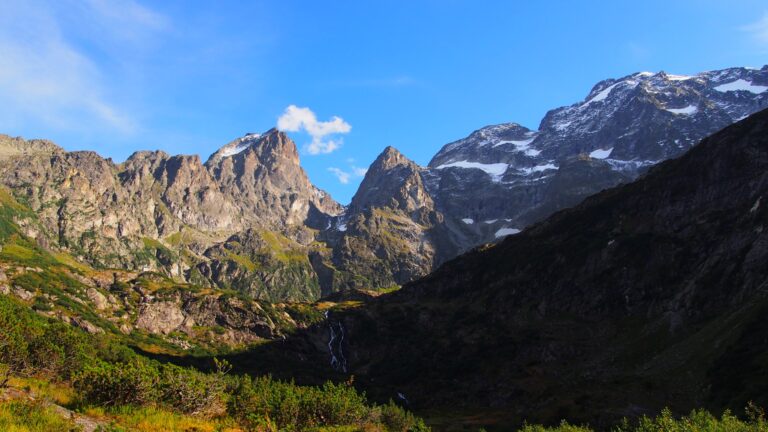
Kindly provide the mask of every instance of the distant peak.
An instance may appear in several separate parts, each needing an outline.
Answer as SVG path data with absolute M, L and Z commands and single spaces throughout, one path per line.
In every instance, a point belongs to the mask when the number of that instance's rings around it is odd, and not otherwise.
M 397 149 L 391 146 L 387 146 L 371 165 L 370 171 L 387 170 L 400 165 L 410 165 L 415 163 L 407 158 Z
M 392 156 L 396 157 L 398 156 L 402 156 L 401 152 L 395 148 L 391 146 L 388 146 L 383 150 L 382 155 Z
M 43 153 L 51 153 L 60 151 L 64 150 L 52 142 L 47 140 L 36 139 L 26 140 L 21 137 L 12 137 L 4 134 L 0 134 L 0 159 L 18 155 L 25 155 Z
M 262 134 L 261 136 L 266 136 L 271 135 L 280 134 L 284 135 L 284 133 L 278 130 L 278 129 L 274 127 L 270 129 Z M 246 136 L 248 135 L 250 134 L 246 134 Z
M 272 128 L 262 134 L 250 132 L 239 138 L 232 141 L 219 149 L 208 158 L 207 164 L 218 162 L 226 158 L 235 156 L 251 148 L 260 149 L 260 151 L 275 152 L 289 152 L 292 158 L 298 159 L 297 150 L 295 144 L 287 135 L 275 128 Z

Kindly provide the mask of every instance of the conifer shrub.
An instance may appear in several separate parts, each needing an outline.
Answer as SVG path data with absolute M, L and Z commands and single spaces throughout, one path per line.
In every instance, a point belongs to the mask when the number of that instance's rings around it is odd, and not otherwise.
M 380 407 L 380 422 L 391 432 L 425 432 L 430 430 L 425 424 L 423 420 L 414 415 L 390 400 L 389 403 Z
M 101 361 L 86 368 L 74 378 L 74 387 L 85 401 L 91 403 L 102 406 L 134 405 L 138 406 L 156 404 L 160 399 L 160 374 L 157 367 L 142 359 L 136 359 L 130 362 L 113 364 Z

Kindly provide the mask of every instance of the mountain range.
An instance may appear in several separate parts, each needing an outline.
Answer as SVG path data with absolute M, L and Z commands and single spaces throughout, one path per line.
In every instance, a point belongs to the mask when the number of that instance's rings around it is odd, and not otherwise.
M 420 412 L 440 412 L 436 425 L 447 430 L 500 427 L 502 431 L 526 421 L 556 424 L 562 419 L 606 429 L 626 418 L 651 415 L 666 407 L 680 414 L 701 406 L 718 413 L 727 408 L 740 412 L 750 401 L 759 406 L 768 405 L 765 355 L 768 345 L 765 335 L 768 274 L 768 206 L 768 110 L 764 110 L 701 141 L 686 154 L 653 167 L 639 180 L 597 193 L 572 208 L 563 210 L 494 245 L 479 248 L 446 262 L 434 272 L 390 294 L 363 299 L 363 306 L 333 309 L 326 321 L 291 335 L 288 340 L 234 356 L 232 361 L 249 372 L 264 371 L 297 375 L 297 371 L 314 371 L 317 364 L 327 363 L 326 376 L 335 369 L 339 376 L 351 376 L 376 399 L 397 399 Z
M 765 359 L 768 263 L 768 103 L 768 65 L 760 69 L 735 68 L 686 76 L 643 72 L 598 83 L 582 102 L 548 112 L 537 131 L 512 123 L 485 127 L 441 149 L 425 167 L 388 146 L 371 165 L 352 200 L 346 207 L 312 184 L 300 164 L 297 146 L 276 129 L 235 139 L 203 161 L 198 157 L 141 150 L 120 164 L 90 151 L 66 151 L 49 141 L 0 136 L 0 294 L 46 318 L 82 329 L 97 341 L 118 341 L 143 357 L 215 370 L 224 357 L 235 373 L 268 374 L 312 385 L 331 379 L 361 387 L 376 402 L 391 400 L 425 415 L 438 429 L 457 424 L 502 429 L 528 420 L 552 424 L 564 418 L 601 427 L 669 407 L 678 414 L 697 407 L 740 410 L 750 401 L 768 407 Z
M 734 68 L 688 76 L 642 72 L 597 83 L 583 102 L 549 111 L 535 131 L 513 123 L 484 127 L 458 141 L 446 145 L 422 168 L 390 146 L 374 161 L 349 205 L 344 207 L 311 183 L 300 165 L 296 144 L 276 128 L 261 134 L 248 134 L 222 147 L 204 162 L 197 156 L 172 156 L 160 151 L 138 151 L 119 164 L 90 151 L 67 152 L 49 141 L 0 137 L 0 182 L 37 215 L 36 222 L 17 220 L 25 234 L 44 248 L 74 256 L 78 261 L 95 267 L 158 272 L 178 281 L 238 291 L 256 299 L 304 301 L 351 289 L 381 290 L 401 285 L 430 273 L 442 263 L 478 245 L 520 232 L 526 227 L 601 190 L 633 180 L 660 161 L 679 156 L 700 139 L 768 105 L 768 66 L 758 69 Z

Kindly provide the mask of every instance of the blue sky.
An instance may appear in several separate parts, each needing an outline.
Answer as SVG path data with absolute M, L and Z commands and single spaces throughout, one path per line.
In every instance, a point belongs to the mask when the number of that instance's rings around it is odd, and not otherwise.
M 346 204 L 354 193 L 364 168 L 389 144 L 423 165 L 443 145 L 485 125 L 513 121 L 535 129 L 546 110 L 582 100 L 597 81 L 643 70 L 686 74 L 738 65 L 759 67 L 768 62 L 768 5 L 763 1 L 530 1 L 314 1 L 228 2 L 96 0 L 0 0 L 0 133 L 52 139 L 69 150 L 92 149 L 119 162 L 138 149 L 161 149 L 170 153 L 201 154 L 203 160 L 218 147 L 247 132 L 262 132 L 274 126 L 289 106 L 295 106 L 286 123 L 302 151 L 302 162 L 312 181 Z

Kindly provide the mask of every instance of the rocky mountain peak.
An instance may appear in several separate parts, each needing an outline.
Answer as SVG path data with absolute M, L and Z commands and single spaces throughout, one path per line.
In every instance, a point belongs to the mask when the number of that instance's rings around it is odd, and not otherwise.
M 422 168 L 401 153 L 393 147 L 389 146 L 372 163 L 350 205 L 351 209 L 360 210 L 373 207 L 385 207 L 410 212 L 423 207 L 433 207 L 432 200 L 426 190 L 421 175 Z
M 426 188 L 423 176 L 426 171 L 392 147 L 387 147 L 371 165 L 345 214 L 339 218 L 335 229 L 341 234 L 334 249 L 334 263 L 336 267 L 350 269 L 359 277 L 361 281 L 350 281 L 350 286 L 367 287 L 384 287 L 401 284 L 427 274 L 434 264 L 436 257 L 435 239 L 431 232 L 444 218 L 435 209 L 434 203 Z
M 391 146 L 387 146 L 374 161 L 370 166 L 369 171 L 376 172 L 389 170 L 398 166 L 405 166 L 416 165 L 416 164 L 403 155 L 399 150 Z
M 243 217 L 262 227 L 278 228 L 305 224 L 311 217 L 313 226 L 325 222 L 323 215 L 335 215 L 341 211 L 341 206 L 323 192 L 310 183 L 309 179 L 300 164 L 297 146 L 286 134 L 274 128 L 262 134 L 248 134 L 231 142 L 220 149 L 209 158 L 205 166 L 212 176 L 221 192 L 237 203 Z
M 205 165 L 211 167 L 221 163 L 224 159 L 242 157 L 249 153 L 255 154 L 261 161 L 263 165 L 271 166 L 278 162 L 286 162 L 295 165 L 299 164 L 298 150 L 296 145 L 285 133 L 280 131 L 275 128 L 273 128 L 262 134 L 254 133 L 248 133 L 241 137 L 232 141 L 221 148 L 211 155 Z
M 509 162 L 518 157 L 529 157 L 539 154 L 532 150 L 527 147 L 536 137 L 538 133 L 516 123 L 506 123 L 487 126 L 473 132 L 466 138 L 447 144 L 433 157 L 428 166 L 434 168 L 449 168 L 455 166 L 462 167 L 467 162 L 492 163 Z
M 163 160 L 167 159 L 171 156 L 165 152 L 160 150 L 150 151 L 144 150 L 133 152 L 124 163 L 124 165 L 130 165 L 139 164 L 147 162 L 151 163 L 152 161 Z
M 37 139 L 26 140 L 21 137 L 12 137 L 4 134 L 0 134 L 0 159 L 5 159 L 10 157 L 26 155 L 62 152 L 62 148 L 50 141 Z

